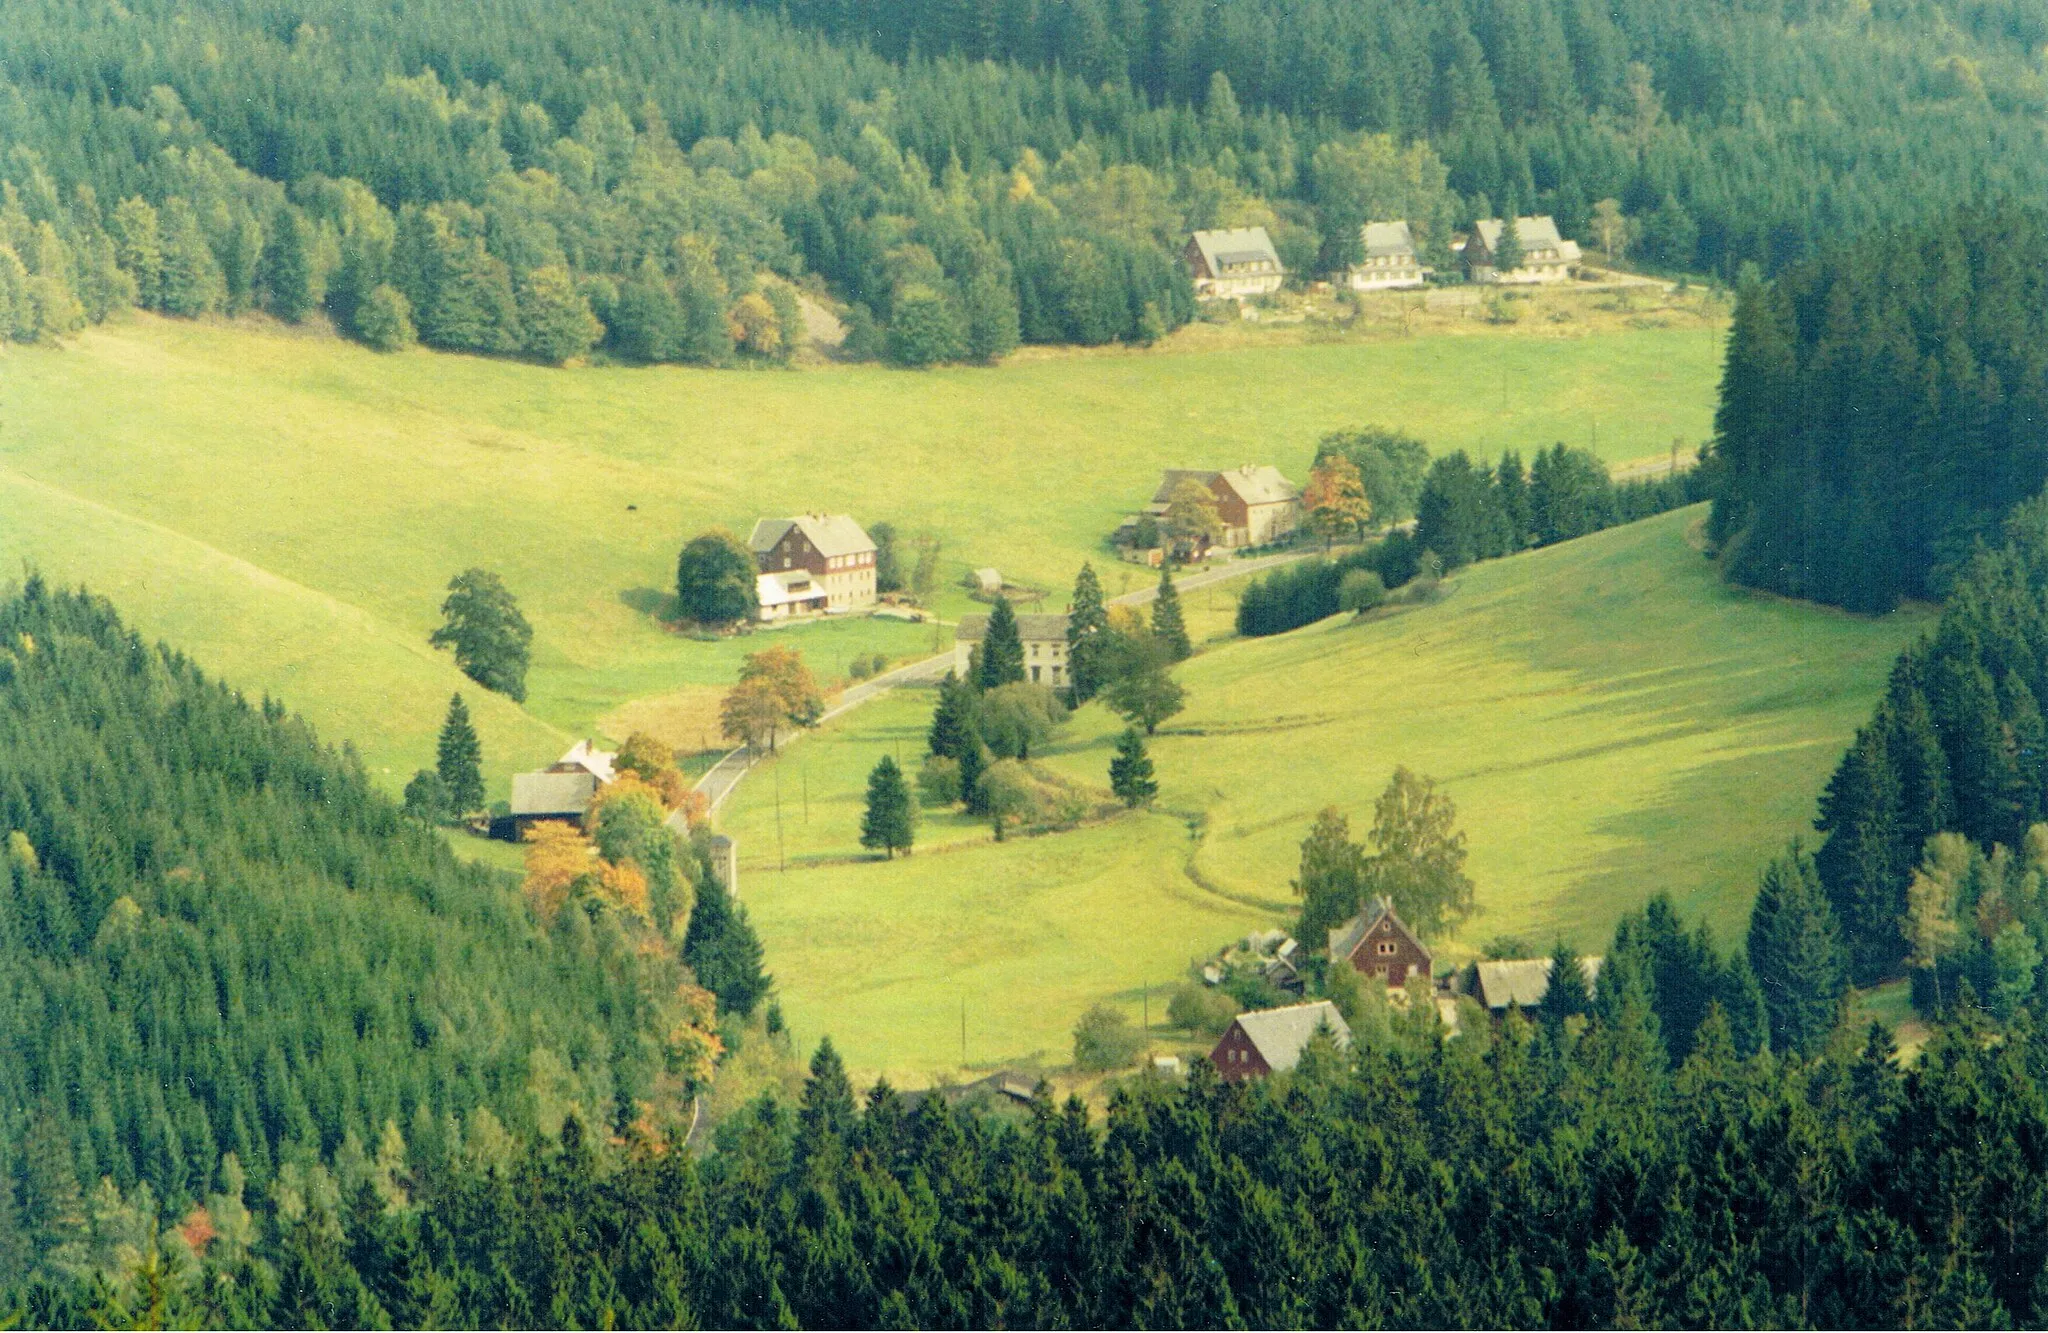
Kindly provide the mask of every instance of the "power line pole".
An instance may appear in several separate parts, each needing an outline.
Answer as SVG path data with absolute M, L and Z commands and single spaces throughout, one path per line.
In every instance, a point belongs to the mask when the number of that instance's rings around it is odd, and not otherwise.
M 780 776 L 779 763 L 775 767 L 775 810 L 778 851 L 779 874 L 786 872 L 786 854 L 783 831 L 782 809 L 780 795 Z
M 961 1065 L 964 1070 L 967 1064 L 966 997 L 963 991 L 960 1001 L 960 1025 Z

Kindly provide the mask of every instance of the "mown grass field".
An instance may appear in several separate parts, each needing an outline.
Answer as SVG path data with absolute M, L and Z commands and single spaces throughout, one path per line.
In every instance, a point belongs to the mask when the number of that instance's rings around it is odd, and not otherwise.
M 746 851 L 746 890 L 794 1022 L 813 1035 L 828 1028 L 854 1063 L 906 1076 L 958 1063 L 958 995 L 1006 985 L 970 1061 L 1063 1052 L 1074 1018 L 1098 998 L 1137 1007 L 1137 986 L 1169 986 L 1193 957 L 1288 915 L 1299 843 L 1318 808 L 1337 805 L 1364 837 L 1373 801 L 1397 763 L 1439 778 L 1460 809 L 1480 911 L 1440 952 L 1455 958 L 1504 933 L 1546 948 L 1562 934 L 1586 952 L 1603 948 L 1618 917 L 1661 889 L 1729 944 L 1742 927 L 1760 864 L 1789 838 L 1810 832 L 1816 793 L 1880 690 L 1893 655 L 1929 622 L 1915 610 L 1874 621 L 1729 590 L 1687 540 L 1695 509 L 1463 571 L 1440 602 L 1357 623 L 1340 618 L 1281 637 L 1224 644 L 1180 668 L 1190 703 L 1152 745 L 1163 788 L 1157 812 L 1001 846 L 955 815 L 930 816 L 920 836 L 944 847 L 893 865 L 856 860 L 860 793 L 871 764 L 899 747 L 914 769 L 932 696 L 906 690 L 797 745 L 780 763 L 787 873 L 775 873 L 772 776 L 764 772 L 736 795 L 725 820 Z M 1102 787 L 1116 720 L 1090 706 L 1043 758 L 1080 781 Z M 796 772 L 807 773 L 809 823 L 791 815 Z
M 754 517 L 823 507 L 939 534 L 945 580 L 983 564 L 1057 592 L 1125 511 L 1147 499 L 1161 466 L 1270 461 L 1300 476 L 1321 432 L 1368 421 L 1402 425 L 1442 448 L 1499 449 L 1593 436 L 1609 458 L 1632 458 L 1706 433 L 1719 352 L 1715 325 L 1539 337 L 1478 330 L 1410 339 L 1211 347 L 1195 336 L 1148 352 L 1032 356 L 1002 368 L 906 373 L 859 366 L 776 373 L 661 368 L 560 370 L 419 352 L 386 358 L 328 337 L 258 326 L 182 323 L 141 316 L 57 348 L 12 349 L 0 358 L 0 561 L 106 590 L 145 634 L 171 639 L 247 690 L 278 693 L 335 739 L 352 739 L 375 774 L 395 788 L 430 755 L 433 731 L 460 676 L 426 645 L 447 579 L 470 564 L 500 571 L 537 628 L 528 707 L 478 698 L 489 775 L 496 785 L 637 700 L 729 681 L 747 642 L 701 643 L 666 634 L 655 621 L 682 540 L 714 522 L 744 531 Z M 867 651 L 907 657 L 931 648 L 931 628 L 865 621 L 802 629 L 795 639 L 824 675 Z

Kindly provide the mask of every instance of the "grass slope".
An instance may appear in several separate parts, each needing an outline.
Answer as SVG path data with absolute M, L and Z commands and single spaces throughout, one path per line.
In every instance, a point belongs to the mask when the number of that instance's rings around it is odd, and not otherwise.
M 1148 352 L 1032 357 L 997 370 L 955 369 L 913 374 L 863 367 L 786 373 L 618 368 L 564 371 L 420 352 L 386 358 L 332 339 L 277 330 L 136 318 L 58 349 L 17 349 L 0 361 L 0 553 L 112 591 L 145 632 L 178 637 L 212 670 L 285 696 L 332 736 L 353 738 L 377 774 L 395 785 L 426 758 L 454 673 L 424 649 L 448 577 L 474 563 L 502 572 L 537 629 L 528 718 L 486 707 L 485 744 L 493 777 L 534 761 L 631 701 L 729 680 L 745 643 L 702 644 L 664 634 L 653 620 L 683 538 L 712 522 L 744 529 L 756 515 L 829 507 L 942 535 L 947 575 L 980 564 L 1059 590 L 1123 512 L 1146 498 L 1162 465 L 1272 461 L 1299 476 L 1322 431 L 1376 420 L 1414 429 L 1438 447 L 1529 448 L 1556 438 L 1586 440 L 1596 419 L 1603 454 L 1627 459 L 1707 432 L 1720 335 L 1712 325 L 1558 337 L 1476 331 L 1397 340 L 1203 347 L 1198 339 Z M 864 652 L 913 655 L 931 646 L 931 629 L 864 621 L 797 631 L 808 657 L 827 674 Z
M 1561 935 L 1597 951 L 1619 915 L 1661 889 L 1729 941 L 1741 927 L 1760 864 L 1789 837 L 1809 832 L 1815 794 L 1879 691 L 1895 651 L 1928 623 L 1917 611 L 1873 621 L 1728 590 L 1687 540 L 1695 509 L 1463 571 L 1444 601 L 1355 624 L 1340 618 L 1282 637 L 1225 644 L 1180 669 L 1191 703 L 1152 745 L 1163 786 L 1159 812 L 998 847 L 956 815 L 928 819 L 921 837 L 950 847 L 892 865 L 856 862 L 860 794 L 867 770 L 886 751 L 918 756 L 931 695 L 905 691 L 794 747 L 781 761 L 782 834 L 791 869 L 776 874 L 773 777 L 763 773 L 736 795 L 724 821 L 743 846 L 745 888 L 791 1016 L 809 1036 L 829 1028 L 854 1064 L 908 1075 L 957 1063 L 960 994 L 970 997 L 970 1060 L 1064 1054 L 1074 1017 L 1099 998 L 1137 1008 L 1136 987 L 1175 982 L 1190 958 L 1289 914 L 1299 842 L 1319 807 L 1336 804 L 1365 835 L 1373 801 L 1398 762 L 1438 777 L 1458 804 L 1482 910 L 1442 952 L 1459 957 L 1492 936 L 1513 932 L 1544 948 Z M 1045 760 L 1088 784 L 1103 785 L 1116 720 L 1091 706 Z M 808 823 L 791 794 L 808 786 Z

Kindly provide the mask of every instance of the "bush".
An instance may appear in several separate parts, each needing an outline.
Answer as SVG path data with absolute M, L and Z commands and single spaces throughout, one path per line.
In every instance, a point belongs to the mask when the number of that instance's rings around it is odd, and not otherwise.
M 959 761 L 947 756 L 927 756 L 918 772 L 917 783 L 920 799 L 926 806 L 941 807 L 956 803 L 962 799 Z
M 1387 600 L 1387 588 L 1380 575 L 1370 570 L 1352 570 L 1345 573 L 1340 584 L 1339 595 L 1340 608 L 1355 614 L 1360 614 L 1378 607 Z
M 1262 970 L 1256 966 L 1236 965 L 1228 969 L 1220 988 L 1245 1011 L 1277 1007 L 1289 1003 L 1291 998 L 1267 980 Z
M 1014 682 L 986 692 L 981 698 L 979 726 L 985 742 L 995 755 L 1024 759 L 1050 739 L 1055 729 L 1067 720 L 1069 710 L 1056 692 L 1043 685 L 1026 682 Z
M 417 772 L 404 789 L 404 808 L 408 814 L 428 822 L 439 823 L 449 818 L 452 803 L 447 785 L 434 770 L 424 769 Z
M 365 344 L 377 351 L 394 352 L 413 346 L 417 339 L 410 302 L 402 293 L 387 285 L 379 285 L 372 290 L 356 310 L 354 318 L 355 331 Z
M 1167 1011 L 1168 1022 L 1174 1027 L 1218 1038 L 1240 1010 L 1236 1002 L 1224 991 L 1189 982 L 1176 989 L 1169 1001 Z
M 1074 1029 L 1074 1064 L 1079 1070 L 1100 1072 L 1128 1067 L 1136 1061 L 1146 1045 L 1146 1037 L 1119 1011 L 1104 1005 L 1096 1005 L 1084 1014 Z

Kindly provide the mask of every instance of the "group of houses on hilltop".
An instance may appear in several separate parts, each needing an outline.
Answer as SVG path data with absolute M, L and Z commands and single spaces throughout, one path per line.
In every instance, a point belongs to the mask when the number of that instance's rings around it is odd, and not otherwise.
M 1523 253 L 1519 265 L 1503 272 L 1495 262 L 1508 224 L 1501 218 L 1478 219 L 1469 235 L 1450 245 L 1469 282 L 1511 285 L 1558 283 L 1571 278 L 1583 256 L 1577 243 L 1561 236 L 1552 215 L 1533 215 L 1514 218 L 1515 239 Z M 1265 227 L 1255 227 L 1194 231 L 1182 251 L 1197 297 L 1242 300 L 1278 292 L 1288 273 Z M 1343 274 L 1338 284 L 1356 291 L 1413 289 L 1425 286 L 1435 272 L 1425 264 L 1408 220 L 1368 221 L 1360 229 L 1360 259 Z
M 1374 900 L 1357 916 L 1328 932 L 1328 963 L 1332 967 L 1345 965 L 1399 993 L 1413 977 L 1432 981 L 1439 1012 L 1455 1027 L 1457 998 L 1469 994 L 1496 1022 L 1512 1010 L 1536 1010 L 1545 1002 L 1555 961 L 1549 958 L 1490 960 L 1480 962 L 1436 985 L 1433 954 L 1383 897 Z M 1317 1000 L 1237 1014 L 1209 1056 L 1224 1080 L 1238 1082 L 1296 1068 L 1304 1050 L 1318 1033 L 1327 1032 L 1339 1049 L 1348 1047 L 1352 1034 L 1332 1002 Z M 1265 972 L 1268 981 L 1299 994 L 1303 988 L 1295 973 L 1299 947 L 1286 938 L 1272 952 L 1276 965 Z M 1581 960 L 1589 995 L 1597 985 L 1602 959 L 1598 955 Z

